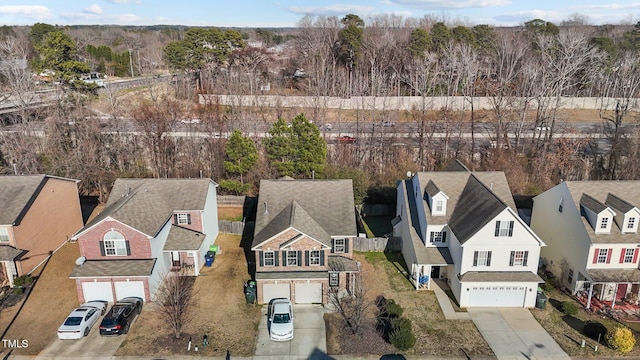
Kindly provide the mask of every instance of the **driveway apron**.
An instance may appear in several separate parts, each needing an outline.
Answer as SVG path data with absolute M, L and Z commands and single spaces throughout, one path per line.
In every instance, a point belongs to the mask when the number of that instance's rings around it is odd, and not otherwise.
M 324 319 L 324 308 L 320 305 L 294 305 L 294 337 L 292 340 L 279 342 L 270 340 L 267 317 L 267 306 L 263 306 L 262 311 L 262 317 L 259 325 L 258 338 L 254 359 L 287 359 L 291 360 L 298 359 L 312 359 L 326 354 L 326 337 Z
M 526 359 L 541 359 L 566 360 L 571 359 L 535 319 L 528 309 L 516 308 L 469 308 L 468 312 L 471 318 L 499 360 Z

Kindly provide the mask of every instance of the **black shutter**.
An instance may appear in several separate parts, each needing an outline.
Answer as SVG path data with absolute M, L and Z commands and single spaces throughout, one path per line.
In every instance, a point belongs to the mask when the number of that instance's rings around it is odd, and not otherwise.
M 478 260 L 478 251 L 474 251 L 473 264 L 473 266 L 477 266 Z
M 345 238 L 344 242 L 345 246 L 345 253 L 348 253 L 349 251 L 349 238 Z
M 259 264 L 260 266 L 264 266 L 264 253 L 265 252 L 261 251 L 259 253 Z
M 178 216 L 179 215 L 175 214 L 173 216 L 173 222 L 174 224 L 178 224 Z
M 305 266 L 309 266 L 310 251 L 306 250 L 305 253 Z
M 282 251 L 282 262 L 283 266 L 288 266 L 289 264 L 288 265 L 287 255 L 288 251 Z
M 513 266 L 514 265 L 515 251 L 511 251 L 510 254 L 509 266 Z
M 335 239 L 332 239 L 332 244 L 330 252 L 333 253 L 334 253 Z
M 442 233 L 442 242 L 445 243 L 446 241 L 446 236 L 447 234 L 444 230 Z
M 298 266 L 302 266 L 303 265 L 302 262 L 302 251 L 297 251 L 297 262 Z
M 509 231 L 508 236 L 511 237 L 513 233 L 514 221 L 510 221 L 509 224 Z
M 104 241 L 99 241 L 100 250 L 101 256 L 105 256 L 105 252 Z
M 495 235 L 496 237 L 499 236 L 500 230 L 500 221 L 496 221 L 495 231 Z
M 487 266 L 491 266 L 491 259 L 492 251 L 488 251 L 487 262 Z
M 274 256 L 274 266 L 279 266 L 279 252 L 277 251 L 275 251 L 273 252 Z
M 527 266 L 528 255 L 528 251 L 525 251 L 524 253 L 523 266 Z
M 129 255 L 131 255 L 130 247 L 130 243 L 129 241 L 125 241 L 126 253 L 127 257 Z
M 191 224 L 191 216 L 188 212 L 187 215 L 187 224 Z
M 325 262 L 325 253 L 322 249 L 320 252 L 320 265 L 323 266 L 324 266 Z

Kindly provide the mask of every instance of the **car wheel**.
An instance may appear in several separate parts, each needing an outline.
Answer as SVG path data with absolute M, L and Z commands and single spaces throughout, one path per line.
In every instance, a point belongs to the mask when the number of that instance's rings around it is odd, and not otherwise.
M 89 328 L 85 328 L 84 333 L 85 338 L 87 335 L 88 337 L 88 333 L 89 335 L 90 330 Z

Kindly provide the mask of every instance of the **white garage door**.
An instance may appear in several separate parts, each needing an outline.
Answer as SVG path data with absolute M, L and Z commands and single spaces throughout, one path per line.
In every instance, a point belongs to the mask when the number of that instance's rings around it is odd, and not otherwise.
M 526 293 L 526 287 L 472 287 L 470 292 L 469 303 L 471 307 L 523 307 Z
M 262 302 L 266 304 L 272 299 L 277 298 L 285 298 L 290 299 L 290 284 L 263 284 L 262 289 L 263 290 L 262 297 Z
M 111 282 L 83 282 L 82 285 L 85 302 L 95 300 L 102 300 L 110 302 L 114 301 L 112 289 Z
M 295 286 L 295 303 L 303 304 L 322 303 L 322 283 L 296 283 Z
M 126 297 L 139 297 L 146 300 L 143 281 L 130 281 L 128 282 L 114 282 L 116 293 L 117 299 L 119 300 Z

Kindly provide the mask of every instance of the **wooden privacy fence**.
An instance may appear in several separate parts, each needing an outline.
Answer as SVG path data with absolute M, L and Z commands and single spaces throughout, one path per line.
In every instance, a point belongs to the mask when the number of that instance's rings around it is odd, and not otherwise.
M 219 231 L 223 233 L 229 233 L 233 234 L 242 235 L 244 231 L 245 224 L 244 222 L 236 221 L 220 220 L 218 221 L 219 227 Z
M 353 239 L 353 251 L 372 252 L 397 251 L 401 251 L 401 237 L 394 237 L 388 238 L 382 237 L 370 238 L 358 237 Z

